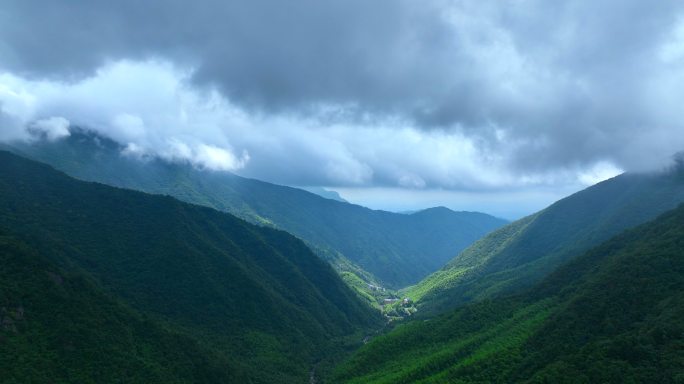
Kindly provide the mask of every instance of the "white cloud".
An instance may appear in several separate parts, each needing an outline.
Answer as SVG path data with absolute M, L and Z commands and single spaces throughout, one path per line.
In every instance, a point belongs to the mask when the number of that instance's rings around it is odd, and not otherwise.
M 214 170 L 234 171 L 243 168 L 249 160 L 249 154 L 245 149 L 240 157 L 235 156 L 234 154 L 224 149 L 210 145 L 200 144 L 197 148 L 196 155 L 191 158 L 193 162 L 203 168 Z
M 425 188 L 426 183 L 421 177 L 415 174 L 406 174 L 400 177 L 399 176 L 398 184 L 403 187 L 414 188 Z
M 145 136 L 146 127 L 141 117 L 126 113 L 122 113 L 117 115 L 112 119 L 111 126 L 121 135 L 129 140 L 135 140 Z
M 8 74 L 0 75 L 0 101 L 3 113 L 13 120 L 15 127 L 13 135 L 4 134 L 0 136 L 4 140 L 28 138 L 27 131 L 44 135 L 51 141 L 67 136 L 69 123 L 96 131 L 125 145 L 122 154 L 139 158 L 156 156 L 173 161 L 187 161 L 200 168 L 233 171 L 243 168 L 249 161 L 248 151 L 244 149 L 236 155 L 229 141 L 230 132 L 223 127 L 226 123 L 237 122 L 236 116 L 215 92 L 197 92 L 190 89 L 184 83 L 188 73 L 178 70 L 167 63 L 153 62 L 137 63 L 122 61 L 99 70 L 95 76 L 76 83 L 62 83 L 46 81 L 30 81 Z M 51 117 L 57 115 L 66 117 Z
M 52 141 L 67 137 L 70 135 L 69 126 L 70 124 L 68 120 L 62 117 L 51 117 L 49 118 L 41 119 L 31 123 L 28 127 L 29 132 L 40 136 L 44 136 L 47 140 Z
M 26 1 L 4 2 L 5 23 L 0 23 L 0 68 L 13 72 L 0 75 L 0 141 L 28 138 L 27 128 L 47 119 L 62 117 L 74 125 L 88 127 L 127 145 L 123 155 L 145 158 L 152 156 L 191 163 L 200 168 L 236 171 L 244 175 L 285 184 L 359 188 L 398 188 L 412 192 L 438 190 L 478 192 L 579 188 L 626 170 L 649 170 L 666 165 L 672 154 L 684 149 L 684 111 L 680 102 L 684 81 L 684 2 L 673 0 L 653 2 L 615 0 L 554 2 L 531 0 L 501 2 L 431 1 L 350 1 L 285 3 L 276 1 L 235 1 L 197 4 L 189 15 L 184 2 L 119 1 L 105 8 L 91 1 L 50 1 L 51 6 L 37 7 Z M 54 138 L 65 132 L 52 122 Z M 178 29 L 192 33 L 162 33 Z M 245 13 L 265 18 L 244 18 Z
M 138 145 L 134 143 L 128 143 L 121 152 L 122 155 L 127 156 L 141 160 L 144 159 L 147 154 L 146 153 L 144 149 Z
M 624 172 L 623 170 L 617 167 L 613 164 L 609 162 L 603 162 L 596 163 L 592 168 L 586 170 L 579 173 L 579 181 L 586 186 L 593 185 L 600 182 L 616 176 Z
M 30 81 L 11 75 L 0 75 L 0 87 L 5 114 L 28 127 L 42 127 L 55 139 L 66 134 L 68 124 L 90 128 L 125 145 L 122 154 L 139 158 L 154 156 L 177 162 L 188 162 L 199 168 L 224 171 L 234 171 L 246 176 L 289 185 L 320 185 L 363 188 L 379 186 L 426 190 L 482 191 L 531 190 L 535 188 L 578 186 L 589 184 L 613 174 L 620 169 L 611 162 L 525 170 L 509 166 L 515 153 L 523 139 L 510 137 L 507 128 L 496 126 L 491 129 L 496 145 L 460 129 L 420 129 L 401 119 L 375 119 L 370 122 L 327 121 L 299 116 L 254 114 L 239 108 L 211 89 L 198 90 L 187 83 L 191 71 L 178 69 L 168 63 L 122 61 L 99 70 L 95 76 L 76 83 L 61 83 L 45 81 Z M 534 139 L 543 144 L 543 138 Z

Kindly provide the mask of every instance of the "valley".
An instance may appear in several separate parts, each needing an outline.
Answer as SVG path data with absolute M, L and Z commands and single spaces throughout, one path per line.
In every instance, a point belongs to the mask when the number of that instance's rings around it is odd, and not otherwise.
M 54 142 L 43 140 L 31 143 L 16 143 L 6 148 L 19 154 L 48 164 L 78 179 L 99 182 L 113 186 L 172 196 L 184 201 L 227 212 L 256 224 L 283 229 L 302 239 L 319 255 L 339 271 L 351 273 L 368 284 L 378 284 L 395 289 L 414 283 L 440 267 L 475 240 L 508 222 L 478 212 L 455 212 L 445 208 L 433 208 L 407 215 L 370 209 L 356 205 L 324 198 L 302 190 L 245 178 L 225 172 L 201 171 L 187 164 L 176 164 L 153 158 L 142 160 L 122 155 L 123 145 L 87 130 L 72 128 L 73 133 L 67 138 Z
M 356 355 L 337 369 L 335 382 L 354 383 L 431 383 L 454 382 L 472 383 L 487 382 L 494 383 L 597 382 L 616 383 L 629 382 L 677 382 L 682 368 L 684 324 L 681 316 L 684 310 L 682 272 L 684 249 L 684 205 L 649 223 L 628 231 L 578 256 L 524 293 L 470 304 L 431 319 L 409 322 L 365 345 Z
M 684 37 L 684 1 L 590 0 L 563 1 L 229 0 L 0 0 L 0 384 L 684 384 Z
M 42 381 L 48 374 L 63 383 L 92 376 L 100 366 L 106 381 L 224 382 L 228 381 L 345 383 L 546 382 L 569 376 L 616 383 L 627 377 L 666 382 L 676 371 L 682 323 L 676 320 L 680 309 L 682 235 L 684 188 L 683 167 L 646 175 L 622 175 L 572 195 L 535 214 L 497 229 L 470 245 L 445 266 L 417 284 L 396 290 L 381 284 L 377 278 L 344 257 L 333 258 L 271 225 L 257 225 L 210 208 L 186 204 L 173 198 L 78 181 L 54 169 L 7 152 L 0 152 L 0 246 L 3 250 L 1 337 L 4 358 L 0 362 L 11 382 L 21 382 L 20 376 Z M 112 375 L 104 356 L 114 358 L 122 376 Z M 92 324 L 85 340 L 74 336 Z M 87 354 L 93 366 L 80 364 Z M 29 339 L 40 338 L 39 350 Z M 59 316 L 56 322 L 45 316 L 49 313 Z

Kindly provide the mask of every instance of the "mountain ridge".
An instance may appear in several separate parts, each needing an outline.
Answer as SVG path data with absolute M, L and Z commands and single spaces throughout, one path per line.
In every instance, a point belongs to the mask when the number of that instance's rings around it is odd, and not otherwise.
M 188 204 L 171 197 L 154 195 L 74 179 L 45 165 L 0 150 L 0 230 L 22 242 L 63 271 L 85 276 L 97 287 L 120 300 L 135 313 L 146 316 L 159 328 L 169 327 L 176 334 L 183 334 L 199 346 L 198 355 L 219 367 L 222 361 L 230 362 L 222 371 L 224 375 L 235 369 L 256 382 L 299 382 L 305 378 L 314 359 L 331 358 L 342 351 L 338 345 L 345 338 L 360 339 L 362 333 L 381 324 L 380 315 L 360 301 L 328 264 L 312 253 L 302 241 L 281 230 L 253 225 L 231 215 L 206 207 Z M 51 350 L 59 350 L 59 345 L 49 344 Z
M 516 221 L 493 232 L 472 244 L 439 270 L 417 284 L 405 290 L 406 294 L 418 301 L 419 308 L 425 313 L 436 313 L 468 302 L 510 293 L 530 286 L 578 253 L 602 242 L 624 230 L 650 220 L 684 201 L 684 180 L 671 170 L 649 174 L 624 174 L 602 182 L 565 198 L 534 214 Z
M 72 128 L 71 136 L 54 142 L 38 141 L 28 144 L 16 143 L 11 146 L 13 150 L 28 157 L 47 163 L 79 179 L 160 194 L 171 195 L 184 201 L 211 207 L 259 224 L 277 227 L 287 231 L 302 239 L 332 264 L 356 272 L 359 267 L 373 275 L 367 283 L 379 283 L 396 288 L 417 282 L 420 278 L 439 268 L 462 249 L 488 232 L 507 222 L 491 216 L 456 212 L 446 215 L 442 212 L 432 217 L 433 211 L 416 216 L 398 214 L 330 200 L 296 188 L 276 185 L 223 172 L 199 171 L 188 165 L 171 164 L 155 158 L 140 161 L 121 155 L 122 146 L 114 141 L 98 136 L 86 130 Z

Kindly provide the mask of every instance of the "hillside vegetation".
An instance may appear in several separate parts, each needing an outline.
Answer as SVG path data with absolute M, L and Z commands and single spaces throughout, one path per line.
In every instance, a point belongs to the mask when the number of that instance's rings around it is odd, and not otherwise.
M 540 212 L 512 223 L 491 233 L 468 247 L 444 267 L 414 286 L 407 289 L 405 294 L 418 302 L 418 307 L 423 314 L 438 313 L 472 301 L 476 301 L 516 292 L 537 282 L 549 273 L 578 254 L 604 241 L 626 229 L 638 225 L 654 218 L 684 201 L 684 172 L 679 168 L 656 174 L 624 174 L 586 189 L 557 202 Z
M 587 252 L 559 269 L 524 294 L 475 303 L 429 320 L 411 322 L 373 340 L 337 370 L 336 382 L 347 383 L 671 383 L 684 383 L 684 205 L 650 223 L 624 233 Z
M 121 382 L 128 373 L 136 382 L 224 382 L 228 379 L 253 383 L 300 383 L 308 379 L 311 367 L 318 362 L 322 369 L 339 355 L 344 342 L 359 343 L 366 329 L 378 327 L 382 320 L 348 288 L 330 266 L 312 253 L 303 242 L 282 231 L 253 225 L 228 214 L 162 197 L 76 180 L 39 163 L 0 151 L 0 229 L 3 251 L 0 305 L 3 328 L 0 332 L 0 373 L 19 382 L 41 382 L 45 376 L 56 382 Z M 102 362 L 110 352 L 113 360 Z
M 153 383 L 220 382 L 247 380 L 246 371 L 237 360 L 207 348 L 177 328 L 162 325 L 128 306 L 110 295 L 88 276 L 82 273 L 65 271 L 25 243 L 5 234 L 0 235 L 0 362 L 3 383 L 91 383 L 114 382 Z
M 360 206 L 324 198 L 302 190 L 240 177 L 226 172 L 203 171 L 186 164 L 172 164 L 155 158 L 139 159 L 122 155 L 123 145 L 78 128 L 71 128 L 72 136 L 58 141 L 39 141 L 29 144 L 15 143 L 13 150 L 26 156 L 49 164 L 75 178 L 153 193 L 170 195 L 184 201 L 226 211 L 251 222 L 283 229 L 306 241 L 318 254 L 330 262 L 337 270 L 354 273 L 365 282 L 398 288 L 413 284 L 441 267 L 466 247 L 489 232 L 505 224 L 504 220 L 480 213 L 451 211 L 445 208 L 435 208 L 408 215 L 368 209 Z

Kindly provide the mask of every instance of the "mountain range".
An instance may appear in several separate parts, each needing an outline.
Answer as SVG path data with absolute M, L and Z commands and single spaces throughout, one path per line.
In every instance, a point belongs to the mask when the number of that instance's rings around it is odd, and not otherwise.
M 28 143 L 17 142 L 7 148 L 22 155 L 48 164 L 76 178 L 151 193 L 169 195 L 190 203 L 206 206 L 231 213 L 248 221 L 285 230 L 302 239 L 318 254 L 340 271 L 352 272 L 366 282 L 399 288 L 415 283 L 440 267 L 477 239 L 508 222 L 485 214 L 473 212 L 455 212 L 445 208 L 434 208 L 407 215 L 370 209 L 356 205 L 325 198 L 303 190 L 241 177 L 230 173 L 201 170 L 188 164 L 174 163 L 151 157 L 141 159 L 123 155 L 125 146 L 87 130 L 72 127 L 70 136 L 57 141 L 39 140 Z
M 541 211 L 507 225 L 475 242 L 443 267 L 416 285 L 405 290 L 406 294 L 417 302 L 422 314 L 439 313 L 471 301 L 477 301 L 516 292 L 532 285 L 580 253 L 618 234 L 624 230 L 651 220 L 666 211 L 674 208 L 684 201 L 684 167 L 680 166 L 658 172 L 645 174 L 624 174 L 597 184 L 563 199 Z
M 6 383 L 40 382 L 287 383 L 315 382 L 352 383 L 652 383 L 679 383 L 684 377 L 684 164 L 648 174 L 624 174 L 562 199 L 544 210 L 489 232 L 480 227 L 481 237 L 423 280 L 400 291 L 406 301 L 391 299 L 387 307 L 411 309 L 406 317 L 389 323 L 359 295 L 359 288 L 384 276 L 397 285 L 417 279 L 420 274 L 397 278 L 415 257 L 439 250 L 443 258 L 453 244 L 448 241 L 455 228 L 470 228 L 478 219 L 497 220 L 485 215 L 437 208 L 406 214 L 375 211 L 295 189 L 150 158 L 138 159 L 122 156 L 120 144 L 77 130 L 68 140 L 15 145 L 0 155 L 0 370 Z M 15 154 L 23 153 L 71 171 L 72 176 Z M 380 255 L 401 245 L 405 249 L 377 262 Z M 295 236 L 281 230 L 295 227 Z

